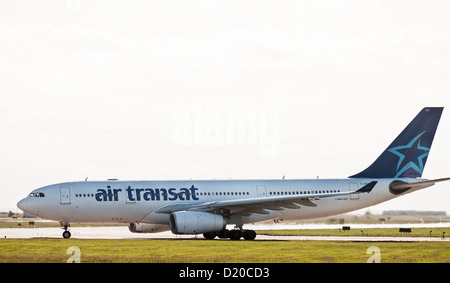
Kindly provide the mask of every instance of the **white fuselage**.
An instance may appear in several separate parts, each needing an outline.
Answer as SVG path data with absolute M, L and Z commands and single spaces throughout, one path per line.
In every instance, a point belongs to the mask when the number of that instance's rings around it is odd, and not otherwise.
M 112 222 L 131 223 L 136 222 L 169 225 L 169 214 L 156 212 L 158 209 L 171 205 L 201 203 L 228 200 L 263 198 L 275 196 L 301 195 L 354 191 L 372 181 L 376 180 L 377 184 L 370 193 L 353 194 L 311 199 L 316 206 L 303 205 L 295 209 L 285 208 L 281 210 L 271 210 L 265 214 L 254 213 L 240 217 L 243 223 L 249 223 L 273 219 L 296 220 L 317 218 L 349 212 L 374 205 L 398 197 L 389 191 L 389 184 L 395 180 L 401 180 L 405 182 L 417 182 L 419 179 L 387 179 L 334 179 L 312 180 L 206 180 L 196 181 L 192 180 L 174 181 L 97 181 L 61 183 L 40 188 L 33 191 L 30 196 L 20 201 L 19 206 L 26 212 L 42 218 L 66 222 Z M 234 223 L 232 210 L 228 219 L 229 224 Z M 408 193 L 415 190 L 411 189 Z
M 223 238 L 253 240 L 256 236 L 256 231 L 243 229 L 243 224 L 273 219 L 296 220 L 319 218 L 348 212 L 371 206 L 432 185 L 437 182 L 448 181 L 450 177 L 423 181 L 419 179 L 422 175 L 442 112 L 444 107 L 425 107 L 419 113 L 368 168 L 346 179 L 298 180 L 194 180 L 172 181 L 118 181 L 114 180 L 91 182 L 76 182 L 56 184 L 35 190 L 26 198 L 19 201 L 18 205 L 23 211 L 33 215 L 62 222 L 64 229 L 63 238 L 69 238 L 71 233 L 67 230 L 70 222 L 116 222 L 129 223 L 130 232 L 156 232 L 169 229 L 175 234 L 203 234 L 206 239 Z M 230 230 L 226 229 L 226 224 L 235 224 L 236 229 Z

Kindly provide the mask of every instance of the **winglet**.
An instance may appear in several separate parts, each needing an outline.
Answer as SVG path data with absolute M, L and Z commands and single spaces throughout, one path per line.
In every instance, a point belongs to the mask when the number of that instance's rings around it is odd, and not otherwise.
M 355 193 L 370 193 L 375 186 L 378 182 L 377 181 L 373 181 L 368 184 L 359 189 L 360 190 L 355 191 Z

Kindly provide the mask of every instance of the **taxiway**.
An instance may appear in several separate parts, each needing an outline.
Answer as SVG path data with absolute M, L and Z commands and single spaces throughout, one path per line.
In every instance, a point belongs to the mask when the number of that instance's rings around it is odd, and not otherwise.
M 79 239 L 186 239 L 195 239 L 204 240 L 203 235 L 173 235 L 170 231 L 157 233 L 149 233 L 145 234 L 137 233 L 131 233 L 126 226 L 113 226 L 111 227 L 77 227 L 71 228 L 72 238 Z M 257 235 L 256 241 L 345 241 L 374 242 L 400 242 L 433 241 L 449 241 L 448 239 L 444 239 L 437 237 L 382 237 L 360 236 L 277 236 Z M 61 238 L 62 228 L 2 228 L 0 231 L 0 239 L 5 238 Z

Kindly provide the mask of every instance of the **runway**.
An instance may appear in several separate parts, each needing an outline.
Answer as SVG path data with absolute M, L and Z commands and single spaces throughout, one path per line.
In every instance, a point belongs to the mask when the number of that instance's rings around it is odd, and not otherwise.
M 137 233 L 131 233 L 126 226 L 114 226 L 112 227 L 77 227 L 71 228 L 72 238 L 77 239 L 166 239 L 192 240 L 196 239 L 203 240 L 203 235 L 173 235 L 170 231 L 157 233 L 149 233 L 145 234 Z M 369 242 L 415 242 L 438 241 L 450 241 L 447 239 L 443 239 L 439 237 L 382 237 L 360 236 L 277 236 L 257 235 L 255 241 L 346 241 Z M 63 229 L 59 228 L 2 228 L 0 231 L 0 240 L 6 238 L 24 239 L 31 238 L 62 238 Z

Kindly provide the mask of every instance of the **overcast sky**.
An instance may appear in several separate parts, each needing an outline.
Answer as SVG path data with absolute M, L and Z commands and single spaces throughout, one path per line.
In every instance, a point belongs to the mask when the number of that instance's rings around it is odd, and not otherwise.
M 450 116 L 447 112 L 450 100 L 450 3 L 446 1 L 391 1 L 385 0 L 355 1 L 210 1 L 91 1 L 81 0 L 27 1 L 0 1 L 0 209 L 16 209 L 15 204 L 35 188 L 64 181 L 85 180 L 103 180 L 108 178 L 149 180 L 162 179 L 262 178 L 345 178 L 369 166 L 424 106 L 445 106 L 444 112 L 424 172 L 424 178 L 450 177 Z M 373 207 L 371 211 L 390 209 L 445 210 L 450 213 L 450 183 L 442 183 L 431 188 Z

